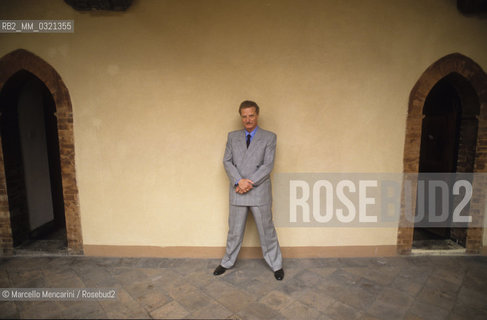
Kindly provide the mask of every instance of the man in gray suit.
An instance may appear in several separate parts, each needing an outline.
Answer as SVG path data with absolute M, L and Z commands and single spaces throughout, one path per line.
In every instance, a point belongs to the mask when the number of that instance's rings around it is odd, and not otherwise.
M 282 257 L 275 228 L 272 219 L 272 198 L 270 174 L 273 168 L 276 145 L 276 135 L 257 126 L 259 111 L 258 105 L 252 101 L 243 101 L 239 108 L 244 130 L 229 132 L 224 156 L 223 163 L 230 182 L 230 199 L 229 228 L 225 255 L 220 264 L 214 271 L 214 275 L 220 275 L 235 264 L 242 243 L 248 209 L 252 211 L 258 230 L 264 259 L 272 269 L 277 280 L 283 280 L 284 272 L 282 268 Z

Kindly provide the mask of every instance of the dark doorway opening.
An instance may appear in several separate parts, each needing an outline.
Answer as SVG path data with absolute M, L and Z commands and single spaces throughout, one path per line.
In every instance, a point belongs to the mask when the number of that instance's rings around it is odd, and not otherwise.
M 22 70 L 13 75 L 5 84 L 0 94 L 0 108 L 1 116 L 0 123 L 6 180 L 14 250 L 16 254 L 28 253 L 32 252 L 38 254 L 43 252 L 54 253 L 63 252 L 67 250 L 64 204 L 60 162 L 56 112 L 56 107 L 53 97 L 42 81 L 29 72 Z
M 472 173 L 474 169 L 478 126 L 478 117 L 480 110 L 480 103 L 474 89 L 466 79 L 457 73 L 451 73 L 436 83 L 427 96 L 424 104 L 418 178 L 428 184 L 428 180 L 441 178 L 448 187 L 448 191 L 452 189 L 456 173 Z M 413 249 L 434 249 L 438 250 L 459 249 L 465 248 L 467 236 L 467 226 L 461 227 L 441 226 L 431 227 L 419 226 L 415 224 L 413 239 Z M 437 202 L 434 206 L 436 211 L 441 210 L 441 200 L 448 201 L 448 220 L 451 220 L 453 209 L 461 197 L 448 195 L 448 199 L 442 199 L 440 195 L 429 198 L 428 189 L 424 188 L 424 197 L 421 202 L 417 196 L 416 215 L 422 207 L 426 214 L 438 216 L 442 213 L 428 211 L 430 201 Z M 432 177 L 430 173 L 436 174 L 443 173 Z

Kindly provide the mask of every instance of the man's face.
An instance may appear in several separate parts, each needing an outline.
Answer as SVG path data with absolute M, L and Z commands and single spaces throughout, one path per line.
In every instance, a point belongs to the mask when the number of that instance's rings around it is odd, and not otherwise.
M 257 127 L 258 115 L 256 112 L 256 108 L 254 107 L 251 107 L 242 109 L 240 114 L 242 121 L 243 125 L 247 132 L 251 132 Z

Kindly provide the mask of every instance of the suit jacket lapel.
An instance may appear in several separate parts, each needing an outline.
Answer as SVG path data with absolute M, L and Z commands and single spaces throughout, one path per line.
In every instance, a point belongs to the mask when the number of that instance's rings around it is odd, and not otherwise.
M 241 157 L 244 158 L 248 150 L 246 147 L 246 137 L 245 130 L 241 130 L 241 131 L 238 135 L 236 141 L 236 146 L 235 146 L 238 150 L 239 154 L 241 154 Z
M 255 134 L 245 154 L 245 158 L 247 158 L 251 156 L 255 149 L 257 144 L 261 142 L 260 141 L 262 137 L 261 131 L 262 130 L 258 129 Z M 246 140 L 244 143 L 244 146 L 246 146 Z M 245 135 L 243 136 L 245 137 Z M 245 140 L 245 138 L 243 139 Z

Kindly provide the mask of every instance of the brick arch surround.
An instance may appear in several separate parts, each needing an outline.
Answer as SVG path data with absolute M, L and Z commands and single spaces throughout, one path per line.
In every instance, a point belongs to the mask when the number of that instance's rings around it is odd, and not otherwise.
M 480 66 L 469 58 L 458 53 L 453 53 L 442 58 L 433 64 L 423 73 L 410 93 L 408 111 L 404 152 L 403 169 L 404 173 L 417 173 L 419 168 L 423 108 L 426 98 L 433 87 L 438 81 L 451 74 L 458 74 L 469 82 L 478 97 L 480 106 L 480 113 L 478 119 L 478 133 L 476 145 L 474 172 L 487 173 L 487 76 Z M 399 254 L 406 254 L 411 251 L 413 238 L 414 224 L 406 220 L 404 210 L 404 201 L 401 206 L 401 215 L 398 232 L 397 249 Z M 467 231 L 466 253 L 480 253 L 482 246 L 483 228 L 475 228 L 471 227 Z M 486 196 L 477 194 L 473 196 L 470 208 L 470 213 L 476 225 L 483 225 L 484 213 L 484 201 L 479 201 Z M 412 194 L 416 194 L 416 190 L 412 190 Z M 417 205 L 413 199 L 413 206 Z
M 8 80 L 17 72 L 23 70 L 30 72 L 42 81 L 52 94 L 56 107 L 62 180 L 68 248 L 69 254 L 82 254 L 83 252 L 78 191 L 76 180 L 75 165 L 74 140 L 72 107 L 70 97 L 67 89 L 59 74 L 46 62 L 37 56 L 23 49 L 18 49 L 0 58 L 0 92 Z M 4 255 L 13 253 L 13 243 L 6 183 L 2 145 L 0 142 L 0 253 Z

